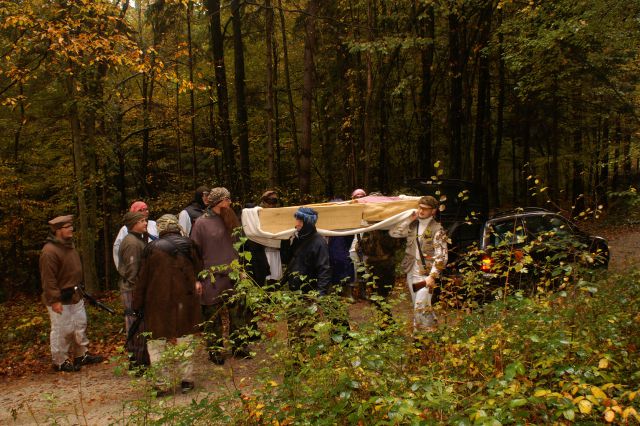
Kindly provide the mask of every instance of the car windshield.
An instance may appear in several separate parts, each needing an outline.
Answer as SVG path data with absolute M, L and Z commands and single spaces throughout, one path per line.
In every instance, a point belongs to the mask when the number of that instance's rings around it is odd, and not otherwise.
M 490 232 L 488 240 L 490 246 L 497 247 L 500 245 L 508 244 L 510 245 L 523 243 L 525 238 L 524 230 L 521 221 L 515 218 L 494 222 L 490 225 L 489 232 Z

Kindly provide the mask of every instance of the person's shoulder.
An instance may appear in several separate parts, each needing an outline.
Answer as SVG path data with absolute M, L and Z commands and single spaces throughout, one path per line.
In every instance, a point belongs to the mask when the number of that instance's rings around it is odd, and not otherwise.
M 58 251 L 56 246 L 53 242 L 49 241 L 46 241 L 41 250 L 41 256 L 50 256 L 57 252 Z

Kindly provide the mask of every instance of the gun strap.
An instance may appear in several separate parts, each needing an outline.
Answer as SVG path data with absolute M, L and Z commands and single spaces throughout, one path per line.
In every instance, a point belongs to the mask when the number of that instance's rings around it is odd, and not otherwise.
M 419 236 L 416 233 L 416 240 L 417 248 L 421 261 L 422 265 L 425 270 L 425 273 L 427 269 L 426 260 L 420 246 Z

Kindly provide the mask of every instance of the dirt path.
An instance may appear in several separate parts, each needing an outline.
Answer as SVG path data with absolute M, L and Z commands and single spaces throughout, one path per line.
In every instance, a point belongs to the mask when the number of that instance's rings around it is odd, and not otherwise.
M 140 380 L 130 378 L 126 375 L 114 375 L 114 369 L 117 364 L 112 361 L 100 365 L 85 367 L 81 372 L 64 374 L 51 372 L 18 379 L 7 380 L 2 384 L 3 390 L 0 399 L 0 424 L 69 424 L 94 425 L 123 424 L 129 411 L 128 402 L 143 397 Z M 201 352 L 197 354 L 197 387 L 191 394 L 174 396 L 171 403 L 186 404 L 193 398 L 224 389 L 235 388 L 241 390 L 251 386 L 251 379 L 259 369 L 268 365 L 269 360 L 257 346 L 258 357 L 251 360 L 241 360 L 229 359 L 223 367 L 213 366 Z M 598 234 L 608 239 L 611 253 L 610 270 L 616 272 L 637 265 L 640 255 L 640 225 L 631 228 L 603 229 L 591 229 L 592 233 Z M 370 305 L 362 302 L 351 306 L 350 314 L 357 324 L 370 316 Z M 411 311 L 406 299 L 398 309 L 404 315 Z

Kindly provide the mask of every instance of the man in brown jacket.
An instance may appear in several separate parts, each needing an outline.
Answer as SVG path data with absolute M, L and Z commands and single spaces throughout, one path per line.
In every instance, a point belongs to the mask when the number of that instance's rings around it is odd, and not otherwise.
M 43 290 L 42 299 L 47 307 L 51 323 L 50 344 L 54 369 L 67 372 L 79 371 L 82 365 L 101 362 L 103 357 L 89 354 L 87 347 L 89 342 L 86 334 L 87 320 L 83 299 L 76 287 L 82 283 L 83 277 L 81 259 L 73 244 L 73 215 L 56 217 L 48 222 L 50 226 L 50 233 L 42 250 L 39 261 L 41 280 Z M 73 362 L 68 358 L 71 352 Z
M 157 224 L 160 238 L 152 242 L 146 247 L 134 290 L 133 308 L 144 315 L 145 331 L 151 333 L 150 339 L 147 343 L 151 366 L 164 359 L 164 363 L 157 385 L 159 392 L 169 391 L 180 380 L 183 393 L 194 387 L 192 357 L 195 344 L 193 337 L 201 320 L 199 297 L 202 289 L 196 275 L 202 267 L 199 254 L 195 245 L 189 238 L 182 236 L 177 217 L 167 214 L 158 219 Z M 179 345 L 172 351 L 166 351 L 169 343 Z M 178 359 L 169 359 L 166 353 L 175 353 Z M 178 363 L 177 368 L 170 369 L 172 363 Z
M 122 224 L 127 227 L 128 232 L 119 247 L 119 264 L 118 271 L 121 277 L 119 282 L 119 286 L 125 314 L 125 331 L 128 337 L 130 329 L 136 318 L 133 314 L 132 304 L 133 300 L 133 293 L 144 250 L 148 242 L 147 227 L 147 219 L 145 214 L 139 211 L 125 213 Z M 137 334 L 131 338 L 127 337 L 126 348 L 130 355 L 130 367 L 141 365 L 148 365 L 148 357 L 144 340 L 140 332 L 144 331 L 144 326 L 139 325 Z

